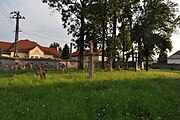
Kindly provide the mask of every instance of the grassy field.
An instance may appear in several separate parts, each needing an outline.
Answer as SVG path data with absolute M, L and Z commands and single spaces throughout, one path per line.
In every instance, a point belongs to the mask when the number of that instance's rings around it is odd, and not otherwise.
M 141 71 L 136 72 L 132 71 L 117 71 L 109 72 L 98 70 L 95 73 L 95 80 L 91 80 L 86 77 L 88 76 L 87 71 L 71 70 L 67 70 L 63 73 L 58 71 L 48 71 L 47 79 L 43 81 L 32 71 L 0 71 L 0 120 L 180 120 L 180 71 L 160 70 L 150 70 L 149 72 Z

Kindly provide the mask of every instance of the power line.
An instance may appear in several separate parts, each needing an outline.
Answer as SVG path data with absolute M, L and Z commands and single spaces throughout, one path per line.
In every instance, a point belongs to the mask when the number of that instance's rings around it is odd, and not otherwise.
M 6 19 L 0 19 L 0 23 L 1 21 L 5 22 L 8 20 Z
M 1 8 L 4 10 L 6 14 L 5 14 L 2 12 L 5 16 L 8 16 L 8 13 L 2 4 L 0 3 Z M 7 15 L 6 15 L 7 14 Z
M 12 31 L 13 28 L 10 24 L 9 25 L 7 21 L 0 21 L 6 24 Z
M 21 34 L 25 34 L 29 36 L 29 35 L 37 37 L 46 39 L 47 40 L 52 41 L 52 40 L 56 42 L 59 42 L 63 40 L 58 40 L 58 39 L 44 36 L 37 33 L 32 33 L 34 32 L 28 33 L 29 32 L 24 32 Z M 62 42 L 67 42 L 65 40 Z
M 8 19 L 9 19 L 9 16 L 5 16 L 4 14 L 0 14 L 0 20 L 1 18 Z M 1 11 L 0 13 L 2 13 Z
M 9 14 L 2 4 L 0 3 L 0 5 L 3 11 L 1 11 L 2 15 L 4 15 L 4 17 L 6 16 L 7 17 L 9 18 Z M 10 21 L 7 20 L 6 22 L 11 26 L 13 26 L 13 24 Z M 4 12 L 3 11 L 4 11 Z
M 1 17 L 0 15 L 0 20 L 4 19 L 9 20 L 9 18 L 7 17 Z
M 4 18 L 3 19 L 1 18 L 0 20 L 4 20 L 0 22 L 4 22 L 10 29 L 13 29 L 13 25 L 8 21 L 9 19 L 6 18 L 4 19 Z M 5 20 L 5 21 L 4 21 Z
M 10 10 L 12 11 L 12 8 L 8 1 L 9 0 L 4 0 Z
M 18 2 L 15 0 L 15 3 L 18 9 L 20 10 L 20 8 Z

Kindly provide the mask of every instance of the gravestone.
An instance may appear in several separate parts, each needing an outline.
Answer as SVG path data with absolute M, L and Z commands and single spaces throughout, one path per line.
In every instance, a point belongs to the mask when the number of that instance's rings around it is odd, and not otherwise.
M 46 75 L 47 71 L 43 65 L 39 65 L 36 71 L 36 75 L 40 75 L 41 80 L 46 79 Z

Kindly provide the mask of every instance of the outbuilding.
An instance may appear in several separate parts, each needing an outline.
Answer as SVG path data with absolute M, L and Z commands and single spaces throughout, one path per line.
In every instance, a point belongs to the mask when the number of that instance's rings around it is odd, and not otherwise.
M 180 50 L 178 51 L 172 55 L 168 57 L 167 62 L 169 64 L 180 64 Z

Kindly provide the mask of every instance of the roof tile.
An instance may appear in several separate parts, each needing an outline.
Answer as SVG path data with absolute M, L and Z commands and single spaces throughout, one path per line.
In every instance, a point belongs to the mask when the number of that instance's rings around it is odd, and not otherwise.
M 76 57 L 79 56 L 80 51 L 79 50 L 77 51 L 72 53 L 72 57 Z M 97 55 L 101 55 L 102 51 L 100 50 L 98 50 L 93 52 L 95 53 L 93 54 Z M 84 56 L 88 56 L 89 50 L 84 50 L 83 54 Z
M 180 50 L 176 52 L 172 55 L 167 58 L 171 58 L 169 59 L 173 58 L 172 59 L 176 58 L 180 58 Z
M 58 51 L 53 48 L 50 48 L 41 46 L 35 42 L 33 41 L 27 40 L 27 39 L 25 40 L 19 40 L 18 43 L 18 51 L 21 52 L 26 52 L 26 53 L 28 52 L 37 46 L 46 54 L 51 55 L 55 55 L 53 56 L 59 57 L 61 55 L 61 51 Z M 14 43 L 4 42 L 0 42 L 0 47 L 3 51 L 7 52 L 11 52 L 14 51 Z
M 8 42 L 1 42 L 0 40 L 0 47 L 2 51 L 6 52 L 12 45 L 12 43 Z

